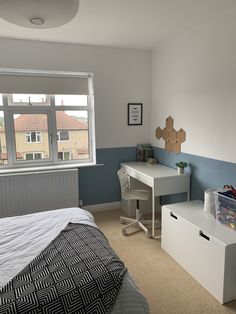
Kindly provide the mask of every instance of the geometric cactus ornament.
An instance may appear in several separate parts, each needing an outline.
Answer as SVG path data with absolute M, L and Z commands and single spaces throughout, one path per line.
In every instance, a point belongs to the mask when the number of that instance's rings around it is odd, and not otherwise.
M 174 123 L 174 119 L 170 116 L 166 119 L 166 127 L 168 130 L 172 130 L 173 128 Z
M 186 133 L 184 129 L 182 128 L 177 131 L 174 127 L 174 119 L 170 116 L 166 119 L 166 123 L 164 128 L 162 129 L 158 126 L 155 131 L 155 135 L 158 140 L 162 138 L 165 142 L 165 150 L 168 152 L 173 152 L 177 154 L 181 152 L 181 144 L 186 141 Z
M 181 128 L 177 133 L 177 140 L 179 143 L 183 143 L 186 139 L 186 132 Z
M 156 137 L 157 139 L 161 139 L 162 135 L 162 130 L 159 126 L 156 130 Z

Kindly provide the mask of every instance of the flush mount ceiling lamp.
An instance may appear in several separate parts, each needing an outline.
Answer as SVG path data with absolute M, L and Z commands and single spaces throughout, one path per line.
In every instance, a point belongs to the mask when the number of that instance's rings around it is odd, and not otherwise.
M 21 26 L 29 28 L 35 28 L 44 29 L 57 27 L 65 24 L 72 20 L 77 13 L 79 8 L 79 0 L 0 0 L 0 17 L 11 23 Z

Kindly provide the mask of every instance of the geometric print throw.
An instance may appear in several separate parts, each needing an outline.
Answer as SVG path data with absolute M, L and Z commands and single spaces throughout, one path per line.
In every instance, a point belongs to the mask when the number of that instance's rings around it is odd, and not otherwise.
M 93 226 L 76 223 L 69 223 L 51 243 L 5 286 L 0 291 L 0 314 L 11 314 L 80 314 L 99 314 L 106 313 L 114 303 L 122 283 L 125 274 L 127 270 L 122 262 L 110 246 L 108 241 L 101 231 Z

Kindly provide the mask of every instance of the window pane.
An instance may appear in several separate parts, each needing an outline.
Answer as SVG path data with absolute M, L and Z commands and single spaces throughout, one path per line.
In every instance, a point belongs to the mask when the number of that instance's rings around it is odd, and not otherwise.
M 48 159 L 49 156 L 48 125 L 48 119 L 47 114 L 14 114 L 14 124 L 16 148 L 16 160 L 29 160 Z
M 68 141 L 69 139 L 69 131 L 60 131 L 58 132 L 57 133 L 57 140 L 60 141 Z
M 38 159 L 36 160 L 42 159 L 42 154 L 41 152 L 37 153 L 36 152 L 32 153 L 26 153 L 25 155 L 25 159 L 27 160 L 31 160 Z
M 70 160 L 70 152 L 64 152 L 64 160 Z
M 33 160 L 33 154 L 31 153 L 27 153 L 29 154 L 25 154 L 25 159 L 28 160 Z
M 42 153 L 34 153 L 34 159 L 38 159 L 36 160 L 42 159 Z
M 8 163 L 8 158 L 6 142 L 6 137 L 4 121 L 4 115 L 3 111 L 0 111 L 0 165 L 7 165 Z
M 55 105 L 58 106 L 87 106 L 87 95 L 55 95 Z
M 58 160 L 61 160 L 59 161 L 64 160 L 71 160 L 70 156 L 70 152 L 69 152 L 63 151 L 65 152 L 58 152 Z
M 58 160 L 73 160 L 86 159 L 90 158 L 89 152 L 88 129 L 88 111 L 57 111 L 56 114 L 57 132 L 59 140 L 61 136 L 66 136 L 68 133 L 68 140 L 63 141 L 58 140 L 57 144 L 58 150 Z
M 33 142 L 31 143 L 36 142 L 36 132 L 30 132 L 31 136 L 30 134 L 30 142 Z
M 58 160 L 61 160 L 59 161 L 63 160 L 63 152 L 58 152 Z
M 3 103 L 2 94 L 0 94 L 0 106 L 3 106 Z
M 9 98 L 9 105 L 48 105 L 47 100 L 46 94 L 11 94 Z

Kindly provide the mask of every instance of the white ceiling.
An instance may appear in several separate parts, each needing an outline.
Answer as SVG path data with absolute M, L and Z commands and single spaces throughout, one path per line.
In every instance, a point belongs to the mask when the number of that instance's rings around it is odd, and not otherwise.
M 143 49 L 153 49 L 161 42 L 178 35 L 201 24 L 208 23 L 213 19 L 217 20 L 222 15 L 236 8 L 236 0 L 80 0 L 80 6 L 79 11 L 75 18 L 66 25 L 56 28 L 43 30 L 29 29 L 11 24 L 0 18 L 0 37 L 69 43 L 76 43 L 98 45 L 116 47 L 123 47 Z

